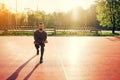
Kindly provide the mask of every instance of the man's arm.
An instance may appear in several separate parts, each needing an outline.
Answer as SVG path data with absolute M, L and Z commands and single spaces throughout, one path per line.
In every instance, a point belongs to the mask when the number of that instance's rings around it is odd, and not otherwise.
M 35 42 L 37 41 L 36 30 L 34 33 L 34 44 L 38 44 Z
M 34 31 L 34 41 L 36 41 L 36 36 Z
M 44 43 L 48 43 L 47 38 L 47 33 L 45 31 L 45 36 Z

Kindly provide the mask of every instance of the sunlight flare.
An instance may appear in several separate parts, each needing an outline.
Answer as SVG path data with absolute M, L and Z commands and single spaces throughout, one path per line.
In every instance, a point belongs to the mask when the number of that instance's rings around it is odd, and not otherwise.
M 73 21 L 77 21 L 79 14 L 77 9 L 74 9 L 72 13 L 72 17 Z
M 58 10 L 64 12 L 70 11 L 71 10 L 77 7 L 81 7 L 85 9 L 88 9 L 93 3 L 94 5 L 95 0 L 62 0 L 56 1 L 58 0 L 54 0 L 50 1 L 52 0 L 1 0 L 0 3 L 5 3 L 9 9 L 14 10 L 16 10 L 16 1 L 17 1 L 17 8 L 18 12 L 24 12 L 26 7 L 27 8 L 28 8 L 32 10 L 37 10 L 38 9 L 42 11 L 49 12 L 47 13 L 52 12 L 53 12 L 57 10 L 58 12 Z M 33 5 L 30 5 L 31 4 Z

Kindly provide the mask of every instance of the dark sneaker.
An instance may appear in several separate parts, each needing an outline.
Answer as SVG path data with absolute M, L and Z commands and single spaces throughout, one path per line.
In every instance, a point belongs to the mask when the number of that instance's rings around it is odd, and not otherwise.
M 43 60 L 40 60 L 40 64 L 43 63 Z

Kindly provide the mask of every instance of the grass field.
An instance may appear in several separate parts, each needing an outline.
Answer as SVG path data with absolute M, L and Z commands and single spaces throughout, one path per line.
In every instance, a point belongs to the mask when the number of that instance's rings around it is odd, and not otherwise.
M 116 31 L 116 34 L 112 34 L 112 32 L 110 31 L 102 31 L 97 34 L 95 32 L 83 31 L 78 31 L 74 32 L 68 31 L 67 32 L 63 31 L 57 31 L 56 34 L 53 32 L 47 32 L 48 36 L 119 36 L 120 35 L 120 31 Z M 10 31 L 6 32 L 0 32 L 0 36 L 32 36 L 34 32 L 35 31 Z

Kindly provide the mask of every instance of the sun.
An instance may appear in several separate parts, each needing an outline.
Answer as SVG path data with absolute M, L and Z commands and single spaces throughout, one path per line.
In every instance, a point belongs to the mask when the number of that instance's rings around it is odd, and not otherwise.
M 95 3 L 95 0 L 66 0 L 67 4 L 67 8 L 68 6 L 71 11 L 72 8 L 72 16 L 71 16 L 74 22 L 75 20 L 75 23 L 78 19 L 79 14 L 80 15 L 78 11 L 77 7 L 80 7 L 84 9 L 85 10 L 89 9 L 91 6 L 91 5 Z
M 74 9 L 72 12 L 72 16 L 71 16 L 73 20 L 73 21 L 77 21 L 78 19 L 79 14 L 77 9 Z

